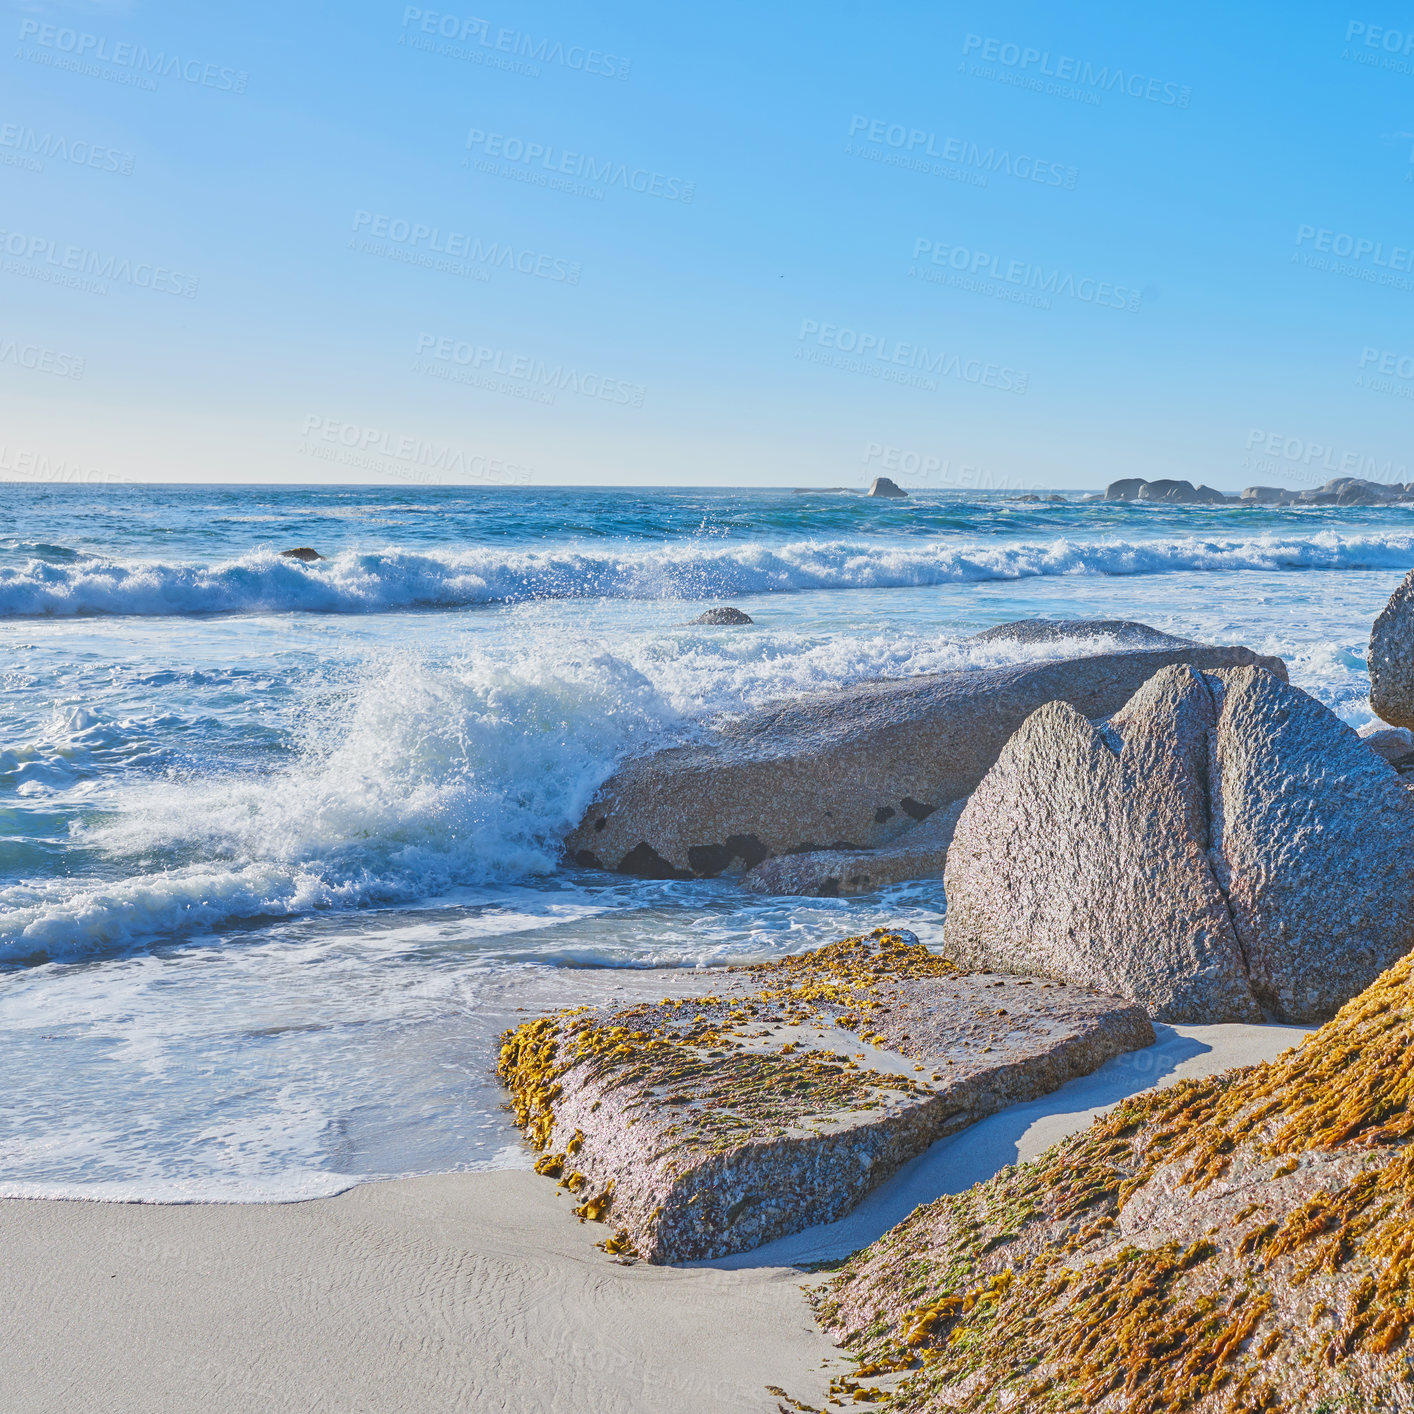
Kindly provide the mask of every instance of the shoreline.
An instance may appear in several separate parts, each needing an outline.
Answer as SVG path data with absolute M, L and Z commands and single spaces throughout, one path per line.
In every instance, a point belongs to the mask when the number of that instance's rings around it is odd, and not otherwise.
M 594 1246 L 609 1230 L 572 1220 L 569 1196 L 529 1170 L 451 1173 L 360 1183 L 336 1196 L 260 1203 L 160 1203 L 51 1198 L 0 1198 L 1 1302 L 25 1315 L 25 1339 L 9 1344 L 4 1383 L 26 1414 L 100 1409 L 105 1414 L 243 1414 L 254 1408 L 296 1408 L 316 1414 L 399 1414 L 423 1410 L 578 1411 L 769 1411 L 779 1407 L 767 1385 L 819 1405 L 830 1377 L 848 1369 L 841 1354 L 815 1326 L 800 1289 L 812 1280 L 803 1265 L 839 1258 L 879 1236 L 921 1202 L 962 1189 L 1086 1126 L 1099 1110 L 1144 1089 L 1271 1058 L 1308 1034 L 1296 1026 L 1160 1026 L 1157 1045 L 1123 1055 L 1044 1098 L 1006 1110 L 940 1142 L 899 1171 L 844 1218 L 734 1257 L 673 1267 L 614 1263 Z

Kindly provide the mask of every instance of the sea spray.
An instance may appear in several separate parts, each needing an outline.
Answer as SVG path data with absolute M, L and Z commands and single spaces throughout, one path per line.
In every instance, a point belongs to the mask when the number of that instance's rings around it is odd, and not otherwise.
M 594 789 L 625 750 L 669 728 L 678 716 L 640 672 L 607 654 L 578 659 L 480 654 L 439 665 L 399 655 L 369 673 L 334 720 L 312 724 L 292 761 L 278 770 L 173 774 L 119 791 L 112 812 L 75 830 L 76 844 L 103 862 L 94 878 L 30 880 L 0 889 L 0 960 L 69 957 L 145 937 L 168 936 L 322 909 L 407 901 L 454 887 L 549 873 L 559 861 L 560 837 L 578 819 Z

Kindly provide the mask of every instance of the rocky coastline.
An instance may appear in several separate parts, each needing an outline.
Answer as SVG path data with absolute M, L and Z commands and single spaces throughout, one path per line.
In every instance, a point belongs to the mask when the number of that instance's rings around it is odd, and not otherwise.
M 580 866 L 675 877 L 728 874 L 753 892 L 845 893 L 941 875 L 948 901 L 941 954 L 890 928 L 732 974 L 713 995 L 608 1010 L 579 1008 L 529 1020 L 504 1036 L 499 1071 L 542 1174 L 576 1195 L 579 1219 L 604 1223 L 603 1251 L 615 1260 L 668 1264 L 720 1258 L 837 1218 L 935 1141 L 1153 1042 L 1157 1023 L 1326 1023 L 1277 1061 L 1134 1097 L 1035 1161 L 916 1210 L 813 1293 L 817 1317 L 857 1363 L 830 1397 L 901 1410 L 1358 1410 L 1414 1407 L 1405 1338 L 1414 1322 L 1414 1194 L 1405 1147 L 1414 1128 L 1407 1058 L 1414 1037 L 1414 572 L 1376 623 L 1371 644 L 1372 704 L 1389 725 L 1361 737 L 1287 679 L 1283 663 L 1239 647 L 1201 646 L 1125 621 L 1005 624 L 990 635 L 1064 644 L 1074 657 L 882 684 L 764 709 L 700 742 L 631 761 L 606 786 L 566 845 Z M 781 1410 L 813 1407 L 780 1390 Z

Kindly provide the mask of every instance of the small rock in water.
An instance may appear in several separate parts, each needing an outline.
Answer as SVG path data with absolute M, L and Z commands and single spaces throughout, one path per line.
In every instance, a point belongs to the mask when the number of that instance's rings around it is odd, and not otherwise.
M 750 616 L 733 606 L 723 606 L 707 610 L 688 623 L 696 625 L 730 626 L 749 625 L 754 622 Z
M 311 547 L 303 546 L 285 550 L 280 552 L 280 557 L 295 559 L 305 563 L 323 560 L 325 557 Z
M 874 480 L 868 493 L 869 497 L 901 499 L 907 498 L 908 494 L 888 477 L 879 477 Z

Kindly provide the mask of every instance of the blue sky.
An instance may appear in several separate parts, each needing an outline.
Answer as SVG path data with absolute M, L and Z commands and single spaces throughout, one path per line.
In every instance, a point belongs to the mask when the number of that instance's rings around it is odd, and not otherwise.
M 1250 483 L 1312 486 L 1337 473 L 1414 480 L 1414 20 L 1393 7 L 1086 6 L 1082 15 L 1029 5 L 582 6 L 476 1 L 452 10 L 391 4 L 199 6 L 12 4 L 0 57 L 0 475 L 107 480 L 858 485 L 883 472 L 907 485 L 1092 488 L 1121 475 L 1182 476 L 1233 491 Z

